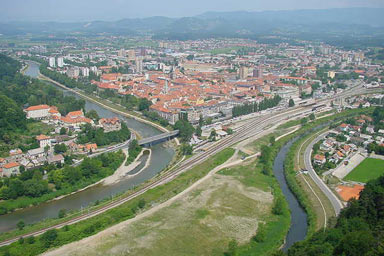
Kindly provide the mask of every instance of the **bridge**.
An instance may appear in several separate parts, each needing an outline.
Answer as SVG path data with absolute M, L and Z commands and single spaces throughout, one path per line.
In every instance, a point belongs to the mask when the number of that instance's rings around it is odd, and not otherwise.
M 137 142 L 141 146 L 147 147 L 150 147 L 154 145 L 171 139 L 175 137 L 179 134 L 179 130 L 175 130 L 170 132 L 157 135 L 151 137 L 145 138 Z

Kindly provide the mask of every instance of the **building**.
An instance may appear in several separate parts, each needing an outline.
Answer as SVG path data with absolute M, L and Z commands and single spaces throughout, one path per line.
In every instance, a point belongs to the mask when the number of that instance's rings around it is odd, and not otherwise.
M 68 77 L 74 78 L 78 78 L 80 73 L 80 71 L 78 67 L 72 67 L 68 69 L 67 72 L 66 71 Z
M 323 155 L 316 154 L 314 157 L 314 163 L 320 165 L 321 165 L 325 164 L 326 160 L 325 156 Z
M 121 128 L 121 121 L 116 117 L 112 118 L 103 118 L 99 120 L 99 124 L 104 130 L 104 132 L 119 131 Z
M 4 165 L 3 164 L 2 171 L 2 176 L 5 176 L 10 177 L 12 175 L 18 175 L 19 173 L 20 164 L 16 162 L 11 162 Z
M 137 57 L 139 58 L 136 58 L 136 73 L 137 73 L 141 74 L 143 71 L 143 59 L 141 57 Z
M 50 57 L 49 60 L 49 66 L 53 68 L 57 66 L 56 65 L 55 57 Z
M 128 50 L 127 53 L 128 57 L 128 61 L 132 61 L 136 59 L 136 55 L 135 50 Z
M 87 67 L 83 67 L 82 66 L 81 71 L 83 77 L 88 77 L 90 72 L 90 69 Z
M 60 68 L 64 67 L 65 63 L 64 65 L 64 58 L 62 57 L 58 57 L 57 60 L 57 66 Z
M 125 57 L 126 56 L 126 52 L 125 49 L 120 49 L 118 52 L 118 57 Z
M 51 147 L 51 138 L 48 136 L 42 134 L 36 137 L 36 138 L 39 143 L 40 147 L 41 148 L 45 148 L 47 146 Z
M 29 119 L 43 119 L 49 117 L 49 111 L 51 108 L 50 106 L 46 105 L 37 105 L 35 106 L 31 106 L 24 110 L 25 113 L 26 111 L 26 118 Z
M 253 71 L 253 77 L 261 79 L 263 76 L 263 71 L 260 65 L 259 67 L 255 67 Z
M 248 75 L 248 68 L 244 66 L 241 66 L 239 70 L 239 77 L 241 80 L 245 79 Z

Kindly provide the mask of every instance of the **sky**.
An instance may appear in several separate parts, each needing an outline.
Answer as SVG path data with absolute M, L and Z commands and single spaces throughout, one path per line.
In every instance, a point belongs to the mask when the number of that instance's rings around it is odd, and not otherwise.
M 0 21 L 62 21 L 69 22 L 103 20 L 117 20 L 125 18 L 139 18 L 153 16 L 181 17 L 197 15 L 209 11 L 253 11 L 276 10 L 311 9 L 343 8 L 358 7 L 384 7 L 384 0 L 191 0 L 104 0 L 0 0 Z

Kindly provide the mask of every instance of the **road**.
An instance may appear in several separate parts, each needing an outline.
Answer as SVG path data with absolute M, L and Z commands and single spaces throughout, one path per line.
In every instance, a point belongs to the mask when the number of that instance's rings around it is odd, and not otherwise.
M 216 154 L 224 149 L 233 145 L 243 140 L 257 135 L 265 130 L 269 126 L 275 124 L 284 120 L 288 120 L 308 111 L 313 106 L 305 107 L 300 106 L 285 110 L 272 116 L 271 113 L 251 119 L 242 126 L 237 129 L 235 133 L 213 144 L 204 152 L 199 153 L 184 161 L 176 168 L 171 171 L 164 172 L 159 178 L 146 185 L 140 189 L 129 195 L 111 202 L 98 209 L 64 222 L 38 231 L 23 235 L 24 238 L 30 236 L 37 236 L 42 234 L 48 230 L 61 228 L 66 225 L 70 225 L 98 215 L 108 210 L 116 207 L 144 193 L 149 190 L 166 183 L 174 179 L 179 175 L 184 172 L 203 162 L 210 157 Z M 325 100 L 321 100 L 321 103 L 330 102 L 336 98 L 345 97 L 355 94 L 360 93 L 360 88 L 354 88 L 353 90 L 349 90 Z M 1 242 L 0 246 L 8 245 L 19 240 L 20 236 Z M 327 189 L 331 193 L 332 193 L 326 185 L 324 189 Z M 322 187 L 321 180 L 318 185 Z M 337 208 L 340 213 L 341 206 Z M 316 179 L 315 175 L 312 179 Z
M 304 161 L 305 167 L 307 170 L 309 174 L 312 179 L 321 190 L 327 197 L 330 201 L 332 205 L 335 212 L 336 216 L 340 213 L 341 210 L 344 206 L 340 200 L 331 190 L 317 174 L 313 168 L 311 160 L 312 150 L 313 147 L 316 143 L 325 138 L 325 137 L 328 132 L 325 132 L 320 135 L 307 146 L 304 153 Z

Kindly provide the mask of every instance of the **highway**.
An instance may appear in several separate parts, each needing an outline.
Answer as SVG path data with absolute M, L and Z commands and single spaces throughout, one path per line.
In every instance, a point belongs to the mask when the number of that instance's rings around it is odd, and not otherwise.
M 317 174 L 313 168 L 311 160 L 312 149 L 314 145 L 315 144 L 321 140 L 325 138 L 325 137 L 328 132 L 326 132 L 320 135 L 307 146 L 304 153 L 304 161 L 305 167 L 308 172 L 308 173 L 312 179 L 321 190 L 327 197 L 330 201 L 332 205 L 335 212 L 336 216 L 340 213 L 341 210 L 344 206 L 340 200 L 331 190 Z
M 151 189 L 175 179 L 177 176 L 186 171 L 203 162 L 210 157 L 227 148 L 243 140 L 254 136 L 262 132 L 269 126 L 280 122 L 284 120 L 288 120 L 309 111 L 313 106 L 300 106 L 285 110 L 275 114 L 269 113 L 263 116 L 259 116 L 255 118 L 249 119 L 247 123 L 237 129 L 235 133 L 224 138 L 211 145 L 205 152 L 199 153 L 180 163 L 180 165 L 172 170 L 162 173 L 159 177 L 133 193 L 124 197 L 120 198 L 105 205 L 98 209 L 64 222 L 38 231 L 23 235 L 24 238 L 30 236 L 37 236 L 42 234 L 48 230 L 61 228 L 67 225 L 73 224 L 100 214 L 127 202 Z M 328 99 L 321 100 L 322 103 L 328 102 L 328 103 L 336 98 L 349 96 L 360 92 L 360 88 L 354 88 L 353 90 L 349 90 Z M 8 245 L 19 240 L 20 236 L 1 242 L 0 246 Z M 331 191 L 331 195 L 326 193 L 327 196 L 334 196 Z M 315 175 L 312 179 L 316 179 Z

